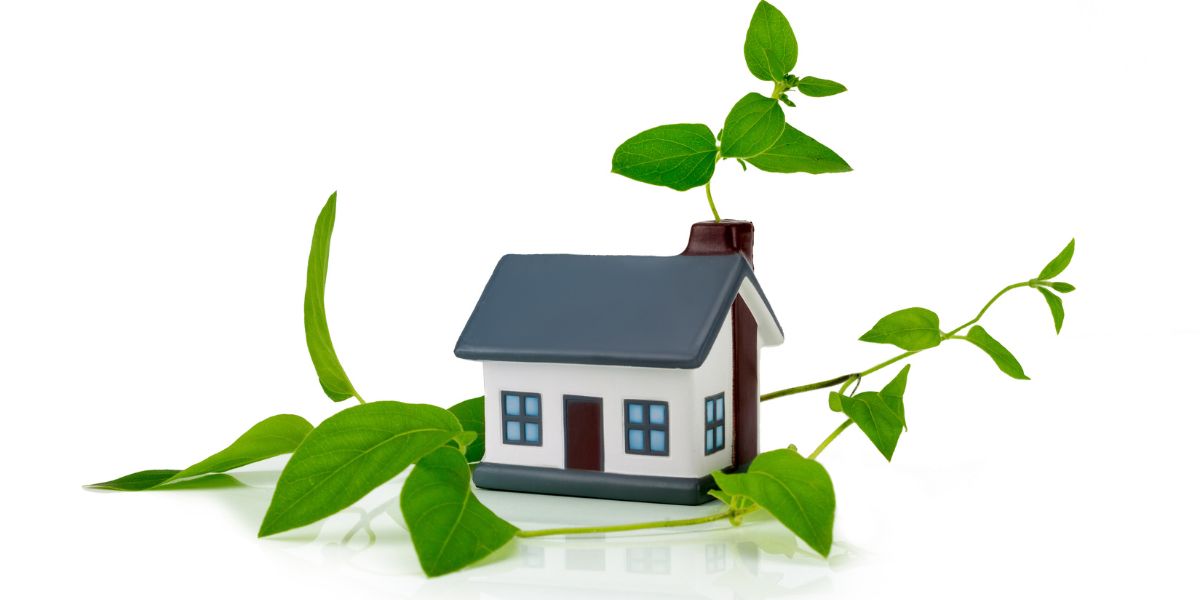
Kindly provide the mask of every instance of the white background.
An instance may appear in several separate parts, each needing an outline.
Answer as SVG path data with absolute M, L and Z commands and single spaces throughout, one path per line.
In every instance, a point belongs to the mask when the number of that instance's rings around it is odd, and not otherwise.
M 914 358 L 906 402 L 910 428 L 888 465 L 858 431 L 850 430 L 822 455 L 839 494 L 834 553 L 828 562 L 794 545 L 777 525 L 522 543 L 489 565 L 431 581 L 421 575 L 394 506 L 397 482 L 374 493 L 354 510 L 280 541 L 254 539 L 279 461 L 249 469 L 246 488 L 225 492 L 95 493 L 79 486 L 145 468 L 181 468 L 218 449 L 262 417 L 292 411 L 317 421 L 339 409 L 320 392 L 304 344 L 300 305 L 312 222 L 330 191 L 340 191 L 328 292 L 329 320 L 342 362 L 364 396 L 448 405 L 480 391 L 480 368 L 452 356 L 452 346 L 498 256 L 511 252 L 673 254 L 683 248 L 689 223 L 709 218 L 702 190 L 678 193 L 609 174 L 612 149 L 638 130 L 675 121 L 720 125 L 729 107 L 747 91 L 770 91 L 744 67 L 740 45 L 755 3 L 748 1 L 331 3 L 5 2 L 0 11 L 0 367 L 3 371 L 3 588 L 40 596 L 71 592 L 103 597 L 612 597 L 764 598 L 784 594 L 849 597 L 1196 597 L 1196 390 L 1196 210 L 1200 94 L 1195 10 L 1187 1 L 779 2 L 800 38 L 799 73 L 837 79 L 850 92 L 826 99 L 796 98 L 788 120 L 841 153 L 856 172 L 821 176 L 763 174 L 722 163 L 712 184 L 723 216 L 756 221 L 759 276 L 790 337 L 762 359 L 764 392 L 864 368 L 892 355 L 888 348 L 854 341 L 880 316 L 908 305 L 934 308 L 951 327 L 969 318 L 1000 286 L 1032 277 L 1072 236 L 1079 240 L 1063 332 L 1056 337 L 1043 299 L 1024 289 L 999 302 L 983 323 L 1021 359 L 1032 381 L 1011 381 L 975 348 L 953 342 Z M 616 522 L 713 511 L 492 493 L 483 500 L 522 526 Z M 839 421 L 818 392 L 763 407 L 763 446 L 813 448 Z M 669 556 L 663 574 L 636 574 L 641 548 Z M 378 509 L 373 547 L 361 530 L 342 543 L 361 513 Z M 892 371 L 865 382 L 877 390 Z

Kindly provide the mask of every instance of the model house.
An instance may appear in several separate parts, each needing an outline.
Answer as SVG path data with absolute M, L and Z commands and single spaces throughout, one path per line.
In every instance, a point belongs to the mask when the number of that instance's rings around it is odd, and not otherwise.
M 714 484 L 710 472 L 748 464 L 758 453 L 758 359 L 760 348 L 782 344 L 783 332 L 752 270 L 753 225 L 745 221 L 695 223 L 687 249 L 679 256 L 506 255 L 499 261 L 455 347 L 456 356 L 482 362 L 485 391 L 485 456 L 474 472 L 475 484 L 482 488 L 680 504 L 703 504 Z

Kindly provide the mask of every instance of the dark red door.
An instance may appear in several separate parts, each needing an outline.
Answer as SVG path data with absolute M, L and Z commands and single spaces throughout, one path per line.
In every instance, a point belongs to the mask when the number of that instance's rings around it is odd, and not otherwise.
M 564 396 L 565 462 L 566 468 L 603 471 L 603 445 L 602 402 L 601 398 L 577 396 Z

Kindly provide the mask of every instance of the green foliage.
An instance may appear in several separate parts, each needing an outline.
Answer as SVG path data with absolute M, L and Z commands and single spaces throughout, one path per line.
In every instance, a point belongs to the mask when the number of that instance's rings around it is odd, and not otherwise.
M 628 139 L 614 153 L 612 171 L 638 181 L 683 191 L 704 185 L 709 206 L 716 221 L 720 219 L 709 185 L 718 160 L 732 157 L 745 171 L 748 163 L 767 172 L 826 174 L 852 171 L 851 167 L 831 149 L 787 125 L 781 105 L 796 106 L 786 92 L 794 89 L 813 97 L 830 96 L 847 90 L 840 83 L 811 76 L 800 78 L 790 73 L 796 64 L 798 53 L 796 38 L 786 17 L 770 3 L 760 1 L 751 19 L 743 49 L 748 68 L 755 77 L 774 84 L 769 96 L 755 92 L 744 95 L 729 112 L 722 128 L 714 138 L 704 125 L 667 125 L 648 130 Z
M 828 404 L 831 411 L 838 412 L 843 412 L 843 403 L 842 401 L 845 396 L 839 392 L 831 391 L 828 397 Z
M 860 337 L 860 341 L 891 344 L 909 351 L 928 349 L 940 344 L 942 336 L 939 326 L 939 318 L 937 314 L 925 308 L 913 307 L 894 312 L 882 318 L 867 332 Z
M 1075 241 L 1073 238 L 1062 251 L 1044 267 L 1038 277 L 1039 280 L 1048 280 L 1061 274 L 1068 266 L 1072 260 L 1075 246 Z
M 1043 296 L 1050 309 L 1055 327 L 1056 333 L 1060 333 L 1065 315 L 1062 299 L 1051 291 L 1042 287 L 1036 288 Z
M 889 462 L 892 458 L 893 454 L 902 431 L 906 426 L 904 414 L 903 397 L 910 365 L 906 365 L 881 392 L 863 392 L 850 397 L 838 395 L 843 412 L 852 419 Z
M 716 139 L 708 127 L 701 124 L 675 124 L 656 127 L 642 132 L 627 140 L 616 149 L 612 159 L 612 172 L 649 184 L 663 186 L 682 191 L 706 184 L 712 178 L 717 158 Z
M 333 192 L 319 215 L 314 228 L 312 243 L 308 261 L 307 280 L 304 303 L 304 321 L 307 346 L 323 390 L 335 402 L 358 396 L 335 353 L 327 323 L 325 305 L 325 290 L 331 239 L 335 218 L 337 193 Z
M 806 76 L 798 81 L 795 86 L 797 90 L 806 95 L 812 97 L 825 97 L 835 95 L 847 91 L 846 86 L 835 81 L 810 76 Z
M 309 422 L 301 417 L 289 414 L 282 414 L 270 417 L 256 424 L 226 448 L 182 470 L 148 470 L 135 473 L 110 481 L 86 486 L 92 488 L 125 491 L 138 491 L 164 487 L 189 479 L 219 473 L 294 451 L 313 428 Z M 211 484 L 222 480 L 212 479 Z
M 822 556 L 828 556 L 831 548 L 835 503 L 832 481 L 823 466 L 814 460 L 806 459 L 790 448 L 764 452 L 753 460 L 746 473 L 728 474 L 718 471 L 712 473 L 718 485 L 729 497 L 732 503 L 739 496 L 745 497 L 765 509 L 801 539 Z
M 782 108 L 776 100 L 751 92 L 736 103 L 729 113 L 725 121 L 721 143 L 720 154 L 725 157 L 751 158 L 771 148 L 783 134 L 786 124 Z
M 756 156 L 746 159 L 755 167 L 766 172 L 783 173 L 796 173 L 801 172 L 815 174 L 847 172 L 852 170 L 849 164 L 829 148 L 788 124 L 783 133 L 771 147 Z
M 1056 291 L 1063 293 L 1069 293 L 1075 291 L 1076 287 L 1071 284 L 1063 282 L 1050 282 L 1045 285 L 1047 285 Z
M 114 480 L 83 486 L 89 489 L 116 491 L 166 491 L 208 489 L 239 487 L 243 485 L 234 477 L 224 473 L 203 475 L 186 479 L 167 482 L 180 470 L 147 470 L 124 476 Z
M 966 340 L 974 344 L 990 356 L 1002 372 L 1016 379 L 1028 380 L 1019 362 L 1006 348 L 992 337 L 983 327 L 976 325 L 971 328 L 966 336 Z
M 458 420 L 465 431 L 474 433 L 475 437 L 470 443 L 465 455 L 468 461 L 473 463 L 482 460 L 485 449 L 483 401 L 485 399 L 481 396 L 466 400 L 452 406 L 448 409 Z
M 423 456 L 444 445 L 462 431 L 457 418 L 449 411 L 431 405 L 381 401 L 352 407 L 335 414 L 314 429 L 295 452 L 283 471 L 259 532 L 260 537 L 271 535 L 315 522 L 346 508 L 380 485 L 391 479 Z
M 421 458 L 405 483 L 400 496 L 400 507 L 423 571 L 430 576 L 437 576 L 461 569 L 489 555 L 510 541 L 518 529 L 497 516 L 483 505 L 471 492 L 470 471 L 466 459 L 459 453 L 447 448 L 440 448 Z
M 798 45 L 793 31 L 787 19 L 777 8 L 762 0 L 757 6 L 754 12 L 747 32 L 743 50 L 746 63 L 751 73 L 760 80 L 782 82 L 795 66 L 798 58 Z

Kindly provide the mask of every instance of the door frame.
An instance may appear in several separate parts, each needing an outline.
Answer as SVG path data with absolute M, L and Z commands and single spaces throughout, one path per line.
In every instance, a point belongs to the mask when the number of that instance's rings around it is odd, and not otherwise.
M 605 472 L 605 450 L 603 398 L 599 397 L 570 394 L 563 394 L 563 426 L 564 458 L 563 469 L 569 469 L 570 443 L 569 403 L 588 403 L 595 404 L 599 409 L 599 417 L 597 421 L 599 445 L 599 468 L 595 472 Z

